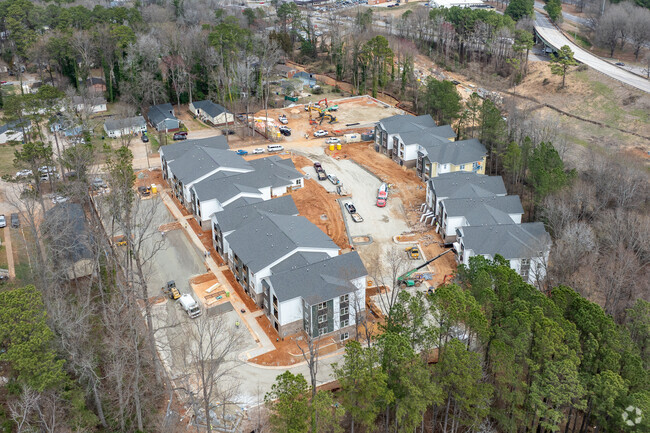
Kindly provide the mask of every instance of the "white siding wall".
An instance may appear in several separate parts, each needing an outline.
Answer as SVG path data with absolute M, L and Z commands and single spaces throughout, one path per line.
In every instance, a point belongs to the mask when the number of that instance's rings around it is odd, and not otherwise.
M 510 218 L 514 221 L 515 224 L 521 224 L 522 216 L 522 214 L 509 214 Z
M 456 229 L 462 226 L 466 226 L 467 225 L 464 217 L 446 217 L 446 236 L 456 236 Z
M 303 320 L 303 304 L 301 296 L 293 299 L 279 303 L 279 323 L 283 326 L 299 320 Z M 271 295 L 276 293 L 272 291 Z

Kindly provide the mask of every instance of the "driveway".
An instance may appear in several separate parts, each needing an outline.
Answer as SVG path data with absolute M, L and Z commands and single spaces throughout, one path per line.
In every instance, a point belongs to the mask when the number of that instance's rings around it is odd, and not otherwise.
M 585 64 L 606 75 L 617 80 L 641 90 L 650 93 L 650 81 L 642 77 L 636 75 L 605 61 L 591 54 L 577 46 L 562 34 L 551 22 L 548 17 L 540 13 L 535 13 L 535 29 L 539 36 L 555 48 L 558 49 L 567 44 L 573 52 L 575 60 Z

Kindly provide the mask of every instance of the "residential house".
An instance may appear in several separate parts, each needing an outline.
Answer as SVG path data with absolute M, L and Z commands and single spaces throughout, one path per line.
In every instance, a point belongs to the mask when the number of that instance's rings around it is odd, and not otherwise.
M 72 101 L 74 108 L 77 112 L 87 112 L 94 113 L 103 112 L 107 111 L 107 102 L 105 98 L 98 96 L 91 96 L 87 97 L 77 96 L 73 96 Z
M 277 64 L 274 68 L 275 72 L 283 78 L 291 79 L 296 74 L 297 70 L 294 68 L 290 66 L 281 64 Z
M 471 173 L 457 171 L 443 174 L 428 180 L 426 184 L 426 202 L 427 210 L 433 213 L 439 220 L 440 208 L 439 203 L 443 200 L 450 198 L 474 198 L 500 196 L 504 196 L 507 194 L 503 179 L 499 176 L 487 176 L 475 173 Z
M 461 171 L 481 174 L 485 173 L 487 150 L 477 139 L 470 139 L 461 141 L 445 141 L 438 143 L 429 143 L 419 146 L 416 168 L 418 176 L 426 181 L 439 175 L 445 173 Z
M 283 159 L 278 156 L 273 156 L 250 161 L 248 163 L 253 170 L 237 174 L 225 171 L 219 171 L 207 178 L 195 183 L 190 189 L 191 210 L 198 222 L 207 230 L 210 226 L 210 219 L 214 213 L 223 211 L 226 207 L 238 204 L 269 200 L 275 197 L 279 197 L 303 186 L 303 175 L 295 169 L 293 162 L 288 159 Z
M 106 91 L 106 84 L 103 78 L 99 77 L 89 77 L 86 81 L 86 87 L 92 92 L 96 94 L 100 94 Z
M 0 126 L 0 144 L 4 144 L 10 141 L 15 141 L 19 142 L 23 141 L 24 137 L 24 132 L 28 132 L 31 128 L 31 120 L 25 120 L 21 122 L 17 120 L 8 122 Z
M 173 161 L 184 156 L 187 152 L 196 147 L 202 147 L 225 150 L 229 149 L 229 146 L 226 137 L 222 136 L 217 136 L 213 137 L 200 139 L 192 139 L 179 142 L 175 142 L 165 146 L 160 146 L 159 153 L 161 161 L 161 166 L 163 174 L 163 178 L 168 179 L 170 178 L 168 164 Z
M 192 201 L 190 190 L 193 185 L 220 172 L 219 176 L 224 176 L 252 171 L 252 165 L 233 151 L 199 145 L 192 147 L 180 157 L 166 163 L 166 168 L 169 182 L 177 199 L 190 210 Z
M 263 212 L 259 216 L 225 237 L 229 248 L 227 253 L 229 266 L 233 272 L 236 279 L 247 293 L 253 298 L 258 305 L 263 305 L 263 292 L 261 283 L 262 279 L 271 275 L 275 266 L 288 259 L 302 263 L 310 263 L 338 255 L 339 248 L 326 234 L 304 217 L 298 216 L 280 215 Z M 300 255 L 292 258 L 296 254 Z
M 150 106 L 147 115 L 148 119 L 151 124 L 157 131 L 172 132 L 178 130 L 180 127 L 180 121 L 175 117 L 173 106 L 169 103 Z
M 218 253 L 228 262 L 229 257 L 228 255 L 229 247 L 226 237 L 242 226 L 247 225 L 251 220 L 258 219 L 262 212 L 274 214 L 298 216 L 298 210 L 291 196 L 286 194 L 285 196 L 280 197 L 265 201 L 255 198 L 251 199 L 247 198 L 239 199 L 228 206 L 221 212 L 213 213 L 211 217 L 211 222 L 213 246 Z
M 542 222 L 533 222 L 533 223 L 462 227 L 457 228 L 457 240 L 456 245 L 457 259 L 460 264 L 468 265 L 470 257 L 481 256 L 493 260 L 497 254 L 506 259 L 514 270 L 528 283 L 533 284 L 545 277 L 551 243 L 551 239 Z
M 420 131 L 427 128 L 436 127 L 436 123 L 430 115 L 414 116 L 406 114 L 389 116 L 381 120 L 375 125 L 375 150 L 392 157 L 393 153 L 394 138 L 396 134 L 414 131 Z
M 299 79 L 303 84 L 308 86 L 310 88 L 314 87 L 316 84 L 316 78 L 311 74 L 307 72 L 301 71 L 299 71 L 294 74 L 292 78 L 297 79 Z
M 136 117 L 122 118 L 113 118 L 109 119 L 104 122 L 104 130 L 109 137 L 114 138 L 118 138 L 123 135 L 147 133 L 147 124 L 143 116 L 134 116 Z
M 91 275 L 94 268 L 94 258 L 91 248 L 93 235 L 88 228 L 82 206 L 75 203 L 67 202 L 58 204 L 46 211 L 42 227 L 42 231 L 49 247 L 52 258 L 56 264 L 55 268 L 62 272 L 66 278 L 71 280 Z
M 448 198 L 439 202 L 440 209 L 439 230 L 445 243 L 455 242 L 456 234 L 456 229 L 466 226 L 484 226 L 502 224 L 520 224 L 524 211 L 518 196 L 494 196 L 492 197 L 468 198 Z
M 400 165 L 408 167 L 414 167 L 418 159 L 419 152 L 422 146 L 443 146 L 454 140 L 456 135 L 450 125 L 427 127 L 425 128 L 415 124 L 415 130 L 395 133 L 392 138 L 393 141 L 392 146 L 392 159 Z
M 283 271 L 279 269 L 273 271 L 272 275 L 262 280 L 264 298 L 263 305 L 265 313 L 282 338 L 303 330 L 312 338 L 330 334 L 339 342 L 355 336 L 356 323 L 365 313 L 365 296 L 367 271 L 356 251 L 311 263 L 305 263 Z M 299 257 L 306 262 L 308 258 Z
M 226 110 L 226 108 L 221 105 L 208 100 L 204 100 L 202 101 L 195 101 L 189 104 L 189 109 L 195 116 L 204 121 L 206 121 L 216 126 L 226 125 L 234 122 L 234 115 Z

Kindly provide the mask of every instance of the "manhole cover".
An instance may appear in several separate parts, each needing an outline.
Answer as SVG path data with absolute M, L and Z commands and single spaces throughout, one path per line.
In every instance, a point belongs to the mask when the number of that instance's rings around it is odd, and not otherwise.
M 320 216 L 321 220 L 328 220 L 328 218 L 326 214 L 323 214 Z

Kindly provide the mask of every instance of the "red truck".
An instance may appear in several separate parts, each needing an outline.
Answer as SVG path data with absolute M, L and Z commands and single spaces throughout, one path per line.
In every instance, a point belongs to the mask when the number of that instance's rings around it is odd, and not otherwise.
M 386 183 L 382 183 L 378 191 L 376 205 L 379 207 L 385 207 L 386 205 L 387 200 L 388 196 L 388 187 Z

